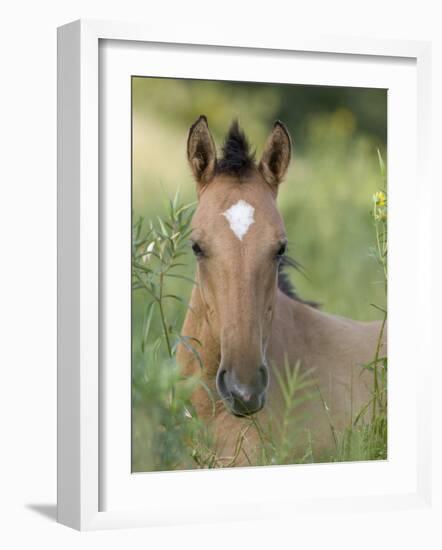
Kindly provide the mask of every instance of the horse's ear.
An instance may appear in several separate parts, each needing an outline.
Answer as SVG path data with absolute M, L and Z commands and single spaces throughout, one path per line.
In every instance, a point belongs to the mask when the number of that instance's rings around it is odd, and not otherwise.
M 288 131 L 285 125 L 280 121 L 276 121 L 270 134 L 267 139 L 261 159 L 259 163 L 259 169 L 267 183 L 276 189 L 284 177 L 287 171 L 291 156 L 291 139 Z
M 187 143 L 187 157 L 195 179 L 198 185 L 202 187 L 210 182 L 214 175 L 216 166 L 216 147 L 208 126 L 207 118 L 202 114 L 195 123 L 190 127 Z

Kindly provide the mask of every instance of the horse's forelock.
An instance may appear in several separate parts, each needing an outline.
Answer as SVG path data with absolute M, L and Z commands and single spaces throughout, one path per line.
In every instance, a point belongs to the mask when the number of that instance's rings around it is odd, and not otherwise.
M 247 172 L 255 166 L 255 152 L 251 151 L 249 143 L 237 120 L 233 120 L 224 142 L 222 149 L 223 156 L 217 161 L 216 172 L 221 173 L 240 176 Z

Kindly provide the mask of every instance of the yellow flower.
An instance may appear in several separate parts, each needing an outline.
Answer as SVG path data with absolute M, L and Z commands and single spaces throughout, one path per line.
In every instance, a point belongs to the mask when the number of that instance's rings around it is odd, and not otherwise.
M 373 196 L 373 201 L 377 207 L 382 207 L 386 205 L 386 196 L 384 192 L 382 191 L 377 191 Z

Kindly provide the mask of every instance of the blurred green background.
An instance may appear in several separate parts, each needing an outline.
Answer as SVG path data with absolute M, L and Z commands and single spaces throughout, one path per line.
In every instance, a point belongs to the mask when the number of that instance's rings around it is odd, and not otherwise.
M 339 87 L 245 83 L 133 77 L 133 210 L 135 219 L 140 215 L 148 220 L 164 213 L 167 197 L 172 197 L 179 187 L 182 202 L 195 201 L 195 189 L 186 160 L 186 143 L 188 128 L 201 113 L 206 115 L 212 132 L 219 148 L 233 117 L 238 118 L 259 158 L 265 140 L 275 119 L 281 119 L 288 127 L 294 143 L 293 157 L 287 178 L 281 186 L 278 201 L 285 222 L 289 240 L 289 253 L 303 265 L 308 277 L 292 271 L 290 275 L 301 297 L 321 302 L 323 310 L 361 320 L 379 319 L 379 312 L 369 304 L 385 305 L 384 289 L 377 264 L 369 255 L 369 248 L 374 242 L 373 222 L 370 214 L 372 194 L 382 186 L 377 154 L 377 148 L 386 160 L 387 109 L 387 90 Z M 135 339 L 142 323 L 144 298 L 134 293 L 133 326 Z M 190 292 L 190 286 L 178 281 L 173 285 L 173 291 L 186 297 Z M 188 255 L 188 273 L 194 271 L 193 259 Z M 185 312 L 177 310 L 178 324 Z

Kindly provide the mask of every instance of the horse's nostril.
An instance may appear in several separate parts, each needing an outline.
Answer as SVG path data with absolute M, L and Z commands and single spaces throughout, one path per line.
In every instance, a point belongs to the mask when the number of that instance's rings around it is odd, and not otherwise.
M 266 365 L 262 365 L 259 370 L 260 375 L 262 384 L 263 384 L 264 389 L 267 388 L 269 380 L 269 376 L 268 369 Z
M 249 383 L 241 383 L 237 378 L 235 371 L 223 368 L 219 368 L 216 378 L 216 386 L 219 394 L 233 414 L 240 416 L 245 416 L 257 412 L 264 406 L 268 381 L 268 371 L 266 366 L 263 365 L 258 368 L 254 380 Z
M 229 394 L 230 392 L 228 390 L 226 383 L 226 377 L 227 373 L 226 369 L 220 368 L 218 371 L 216 379 L 216 384 L 218 391 L 221 396 L 221 397 L 226 398 Z

